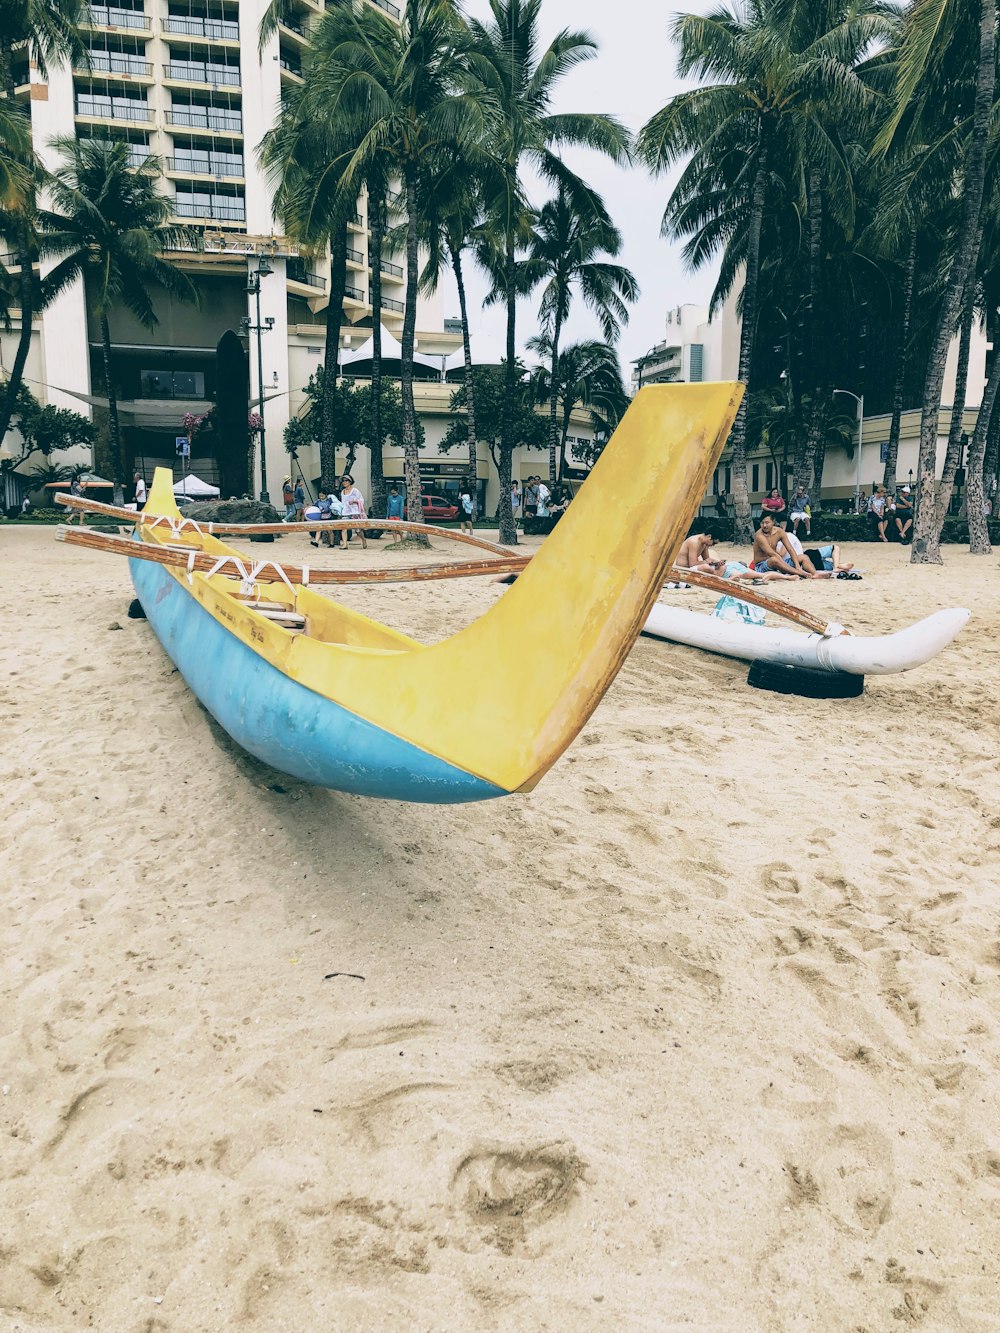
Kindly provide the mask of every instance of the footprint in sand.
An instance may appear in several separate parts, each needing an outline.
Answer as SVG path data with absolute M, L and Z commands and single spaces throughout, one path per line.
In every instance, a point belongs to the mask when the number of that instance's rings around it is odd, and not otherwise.
M 584 1164 L 567 1144 L 558 1143 L 530 1149 L 483 1150 L 470 1153 L 460 1162 L 453 1175 L 451 1189 L 457 1204 L 487 1242 L 508 1255 L 525 1244 L 530 1232 L 567 1209 L 575 1199 L 584 1171 Z

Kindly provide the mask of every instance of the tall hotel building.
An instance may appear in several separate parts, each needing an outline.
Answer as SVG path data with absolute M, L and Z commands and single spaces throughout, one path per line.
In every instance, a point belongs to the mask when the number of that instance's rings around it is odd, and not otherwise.
M 296 13 L 258 53 L 258 30 L 267 0 L 119 0 L 111 7 L 93 3 L 85 13 L 86 68 L 53 64 L 46 76 L 29 64 L 27 52 L 15 57 L 16 98 L 29 108 L 34 148 L 47 167 L 57 164 L 51 140 L 71 135 L 127 140 L 136 163 L 154 153 L 165 167 L 161 186 L 173 201 L 173 217 L 201 235 L 190 251 L 167 256 L 190 274 L 201 298 L 199 307 L 158 297 L 156 328 L 146 330 L 122 307 L 109 319 L 127 465 L 132 458 L 148 474 L 156 462 L 173 462 L 183 415 L 206 413 L 217 397 L 217 347 L 226 335 L 242 336 L 249 366 L 249 398 L 259 402 L 256 334 L 243 335 L 245 323 L 257 324 L 256 297 L 248 293 L 248 279 L 264 254 L 271 272 L 260 279 L 261 355 L 269 491 L 273 500 L 288 464 L 282 429 L 302 406 L 304 385 L 323 359 L 329 267 L 327 259 L 301 256 L 285 239 L 272 211 L 273 189 L 258 164 L 257 148 L 277 115 L 284 90 L 301 81 L 302 59 L 323 0 L 299 0 Z M 87 401 L 104 396 L 99 330 L 79 282 L 38 317 L 25 378 L 38 399 L 87 412 Z M 426 382 L 418 386 L 418 402 L 430 447 L 446 428 L 447 403 L 454 386 L 443 384 L 443 359 L 460 346 L 460 332 L 446 328 L 435 299 L 418 299 L 417 348 Z M 349 225 L 348 276 L 339 344 L 345 360 L 372 336 L 366 207 L 363 196 Z M 398 337 L 402 328 L 405 275 L 401 256 L 386 254 L 382 260 L 383 325 Z M 216 480 L 216 458 L 199 456 L 196 444 L 192 466 L 208 481 Z M 13 330 L 2 336 L 2 365 L 10 367 L 18 330 L 15 311 Z M 399 10 L 387 0 L 364 0 L 398 18 Z M 307 475 L 318 475 L 318 458 L 301 459 Z M 260 488 L 259 451 L 253 488 Z

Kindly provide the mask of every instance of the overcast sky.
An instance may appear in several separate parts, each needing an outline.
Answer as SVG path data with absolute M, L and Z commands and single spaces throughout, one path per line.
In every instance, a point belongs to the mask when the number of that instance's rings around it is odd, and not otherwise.
M 544 0 L 541 18 L 545 44 L 562 28 L 588 31 L 599 45 L 596 58 L 567 75 L 559 88 L 555 111 L 601 111 L 615 115 L 634 132 L 684 84 L 675 75 L 675 54 L 667 29 L 675 12 L 704 12 L 712 6 L 707 0 Z M 636 276 L 641 292 L 619 344 L 625 366 L 663 338 L 666 308 L 689 301 L 708 304 L 715 272 L 706 268 L 690 274 L 683 265 L 680 245 L 660 238 L 660 225 L 672 178 L 652 179 L 642 166 L 621 170 L 596 154 L 567 153 L 567 162 L 599 190 L 624 238 L 620 259 Z M 504 343 L 505 319 L 501 309 L 481 309 L 486 286 L 478 273 L 470 281 L 470 324 Z M 600 335 L 596 323 L 576 296 L 566 335 L 569 341 Z M 521 303 L 518 314 L 518 349 L 536 330 L 536 300 Z M 443 314 L 457 316 L 458 306 L 453 284 L 443 286 Z M 489 0 L 465 0 L 468 14 L 488 21 Z M 536 205 L 546 200 L 543 186 L 534 191 Z

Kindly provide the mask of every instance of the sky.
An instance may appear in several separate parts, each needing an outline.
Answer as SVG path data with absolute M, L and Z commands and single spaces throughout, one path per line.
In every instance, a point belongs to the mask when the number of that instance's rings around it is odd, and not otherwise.
M 554 112 L 602 111 L 614 115 L 635 131 L 685 84 L 675 74 L 675 53 L 667 30 L 674 12 L 707 12 L 710 0 L 548 0 L 544 0 L 540 19 L 545 44 L 562 28 L 587 31 L 598 43 L 598 56 L 568 74 L 559 86 Z M 660 238 L 660 228 L 673 177 L 652 178 L 644 167 L 619 168 L 597 154 L 577 151 L 566 153 L 566 161 L 600 192 L 624 239 L 618 261 L 633 270 L 641 292 L 621 336 L 619 350 L 627 378 L 628 364 L 664 338 L 666 309 L 687 302 L 708 305 L 716 274 L 709 266 L 691 274 L 684 265 L 680 243 Z M 470 325 L 504 344 L 506 319 L 501 308 L 481 308 L 487 286 L 479 273 L 469 278 Z M 576 295 L 565 337 L 570 341 L 601 336 L 596 322 Z M 523 353 L 525 340 L 537 331 L 536 298 L 518 304 L 518 346 Z M 453 283 L 442 285 L 443 314 L 458 316 L 458 302 Z M 490 17 L 488 0 L 465 0 L 467 14 L 485 21 Z M 541 184 L 533 192 L 533 203 L 542 204 L 547 194 Z

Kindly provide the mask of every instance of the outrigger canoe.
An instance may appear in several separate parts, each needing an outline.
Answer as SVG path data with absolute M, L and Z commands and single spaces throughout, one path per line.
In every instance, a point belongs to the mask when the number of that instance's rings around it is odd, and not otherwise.
M 942 610 L 896 633 L 880 636 L 844 635 L 840 626 L 831 626 L 828 635 L 728 621 L 687 609 L 658 604 L 653 607 L 643 628 L 646 634 L 733 658 L 858 675 L 886 675 L 915 669 L 930 660 L 951 643 L 969 619 L 969 610 L 959 608 Z M 733 587 L 732 595 L 740 597 L 740 589 Z
M 173 499 L 170 470 L 158 468 L 133 541 L 191 554 L 187 568 L 130 558 L 132 582 L 151 626 L 188 685 L 226 732 L 249 753 L 283 773 L 316 785 L 380 798 L 439 803 L 468 802 L 531 790 L 571 743 L 613 680 L 644 624 L 719 458 L 742 395 L 740 384 L 648 386 L 638 394 L 569 510 L 515 583 L 483 617 L 430 647 L 305 587 L 284 581 L 278 565 L 254 562 L 207 532 L 184 523 Z M 216 571 L 195 568 L 195 554 L 215 556 Z

